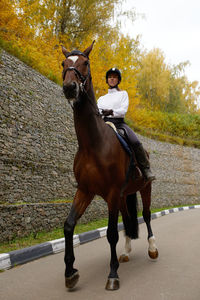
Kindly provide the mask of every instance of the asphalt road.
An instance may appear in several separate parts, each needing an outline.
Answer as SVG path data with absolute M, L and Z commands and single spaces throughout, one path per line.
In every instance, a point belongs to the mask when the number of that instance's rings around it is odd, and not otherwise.
M 129 262 L 120 264 L 119 272 L 121 288 L 116 291 L 106 291 L 105 286 L 109 269 L 109 264 L 110 252 L 108 243 L 106 238 L 102 238 L 75 248 L 75 254 L 76 258 L 75 267 L 79 268 L 80 279 L 75 289 L 69 292 L 65 287 L 64 282 L 64 264 L 63 259 L 64 253 L 55 254 L 0 273 L 0 300 L 57 300 L 70 299 L 93 300 L 104 299 L 137 300 L 200 300 L 200 209 L 192 209 L 187 211 L 183 211 L 167 215 L 152 221 L 152 226 L 159 251 L 159 259 L 156 261 L 149 260 L 147 252 L 148 244 L 146 239 L 147 235 L 145 224 L 140 224 L 140 237 L 137 241 L 132 241 L 133 250 Z M 119 255 L 122 253 L 124 244 L 123 234 L 121 231 L 117 249 Z

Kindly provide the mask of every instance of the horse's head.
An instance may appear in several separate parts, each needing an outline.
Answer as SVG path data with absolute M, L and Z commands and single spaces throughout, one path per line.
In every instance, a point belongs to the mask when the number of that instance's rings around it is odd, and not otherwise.
M 63 68 L 63 91 L 65 95 L 66 98 L 70 101 L 74 101 L 78 100 L 80 93 L 81 93 L 85 90 L 87 90 L 87 86 L 89 85 L 89 80 L 91 80 L 90 68 L 89 59 L 89 55 L 93 47 L 94 41 L 93 42 L 85 51 L 82 52 L 77 50 L 70 52 L 69 52 L 63 47 L 62 46 L 62 51 L 66 58 L 63 62 L 62 64 Z

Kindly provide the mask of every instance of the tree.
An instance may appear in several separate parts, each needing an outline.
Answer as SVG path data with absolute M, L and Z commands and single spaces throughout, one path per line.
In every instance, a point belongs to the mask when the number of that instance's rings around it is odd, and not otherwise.
M 168 67 L 164 61 L 164 56 L 160 49 L 154 49 L 148 53 L 144 53 L 142 56 L 140 64 L 141 64 L 141 68 L 138 77 L 138 86 L 142 99 L 142 103 L 147 107 L 153 109 L 165 110 L 166 105 L 169 101 L 169 95 L 170 75 L 170 71 Z
M 114 13 L 114 5 L 118 4 L 119 0 L 64 0 L 58 0 L 55 13 L 57 17 L 55 24 L 55 32 L 58 36 L 62 36 L 66 35 L 72 40 L 83 40 L 89 33 L 101 34 L 108 31 L 111 28 L 109 23 Z
M 124 0 L 41 0 L 14 0 L 17 7 L 17 12 L 20 17 L 23 18 L 26 24 L 35 30 L 35 34 L 40 36 L 47 35 L 47 33 L 54 35 L 63 43 L 70 43 L 74 47 L 81 44 L 83 40 L 92 34 L 96 38 L 102 35 L 105 35 L 112 32 L 113 29 L 111 24 L 114 16 L 115 6 L 126 1 Z M 115 25 L 114 31 L 118 29 Z
M 187 109 L 188 112 L 193 113 L 197 112 L 200 102 L 200 89 L 198 81 L 189 82 L 186 78 L 186 80 L 184 90 L 184 97 L 185 105 Z
M 170 101 L 168 105 L 168 111 L 175 111 L 181 113 L 186 113 L 188 112 L 193 113 L 197 111 L 197 106 L 199 99 L 200 93 L 200 89 L 199 85 L 197 81 L 189 82 L 189 81 L 185 74 L 185 68 L 189 65 L 189 61 L 185 61 L 176 65 L 171 68 L 170 87 Z
M 6 40 L 10 39 L 13 35 L 15 35 L 21 31 L 23 32 L 23 23 L 18 17 L 16 13 L 16 8 L 12 1 L 8 0 L 1 0 L 0 3 L 0 34 L 2 38 Z
M 160 49 L 154 49 L 147 53 L 145 51 L 141 57 L 140 64 L 141 68 L 138 75 L 138 88 L 141 95 L 141 103 L 146 107 L 153 110 L 157 110 L 169 112 L 175 112 L 182 113 L 193 112 L 197 111 L 197 105 L 199 97 L 199 93 L 200 89 L 198 86 L 198 82 L 189 82 L 185 74 L 185 69 L 189 63 L 188 61 L 180 63 L 177 65 L 171 66 L 166 64 L 164 55 Z

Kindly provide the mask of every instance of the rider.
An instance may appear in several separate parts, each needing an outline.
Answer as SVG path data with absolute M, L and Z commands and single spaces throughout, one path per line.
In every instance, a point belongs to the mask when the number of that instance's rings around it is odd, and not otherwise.
M 125 128 L 130 143 L 135 154 L 136 159 L 142 172 L 144 176 L 147 181 L 151 181 L 155 180 L 155 176 L 151 172 L 149 160 L 145 151 L 141 143 L 138 139 L 136 135 L 127 125 L 124 120 L 125 115 L 128 109 L 129 102 L 128 93 L 125 91 L 120 90 L 118 86 L 121 81 L 121 72 L 116 68 L 112 68 L 107 71 L 106 76 L 106 82 L 109 86 L 108 93 L 105 95 L 100 97 L 97 104 L 100 111 L 104 117 L 104 121 L 109 121 L 115 124 L 116 128 Z

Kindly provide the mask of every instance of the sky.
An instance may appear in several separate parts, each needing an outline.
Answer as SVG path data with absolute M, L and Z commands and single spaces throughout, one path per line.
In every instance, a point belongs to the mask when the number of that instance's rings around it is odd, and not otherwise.
M 121 29 L 123 33 L 127 33 L 133 38 L 140 34 L 140 42 L 146 50 L 150 50 L 154 48 L 158 48 L 162 50 L 164 54 L 166 63 L 173 65 L 176 65 L 182 62 L 190 60 L 190 66 L 185 67 L 185 73 L 190 82 L 196 80 L 200 83 L 200 0 L 166 0 L 168 1 L 160 0 L 126 0 L 125 8 L 130 9 L 135 8 L 137 13 L 145 15 L 145 17 L 138 16 L 136 20 L 132 25 L 130 21 L 123 22 Z

